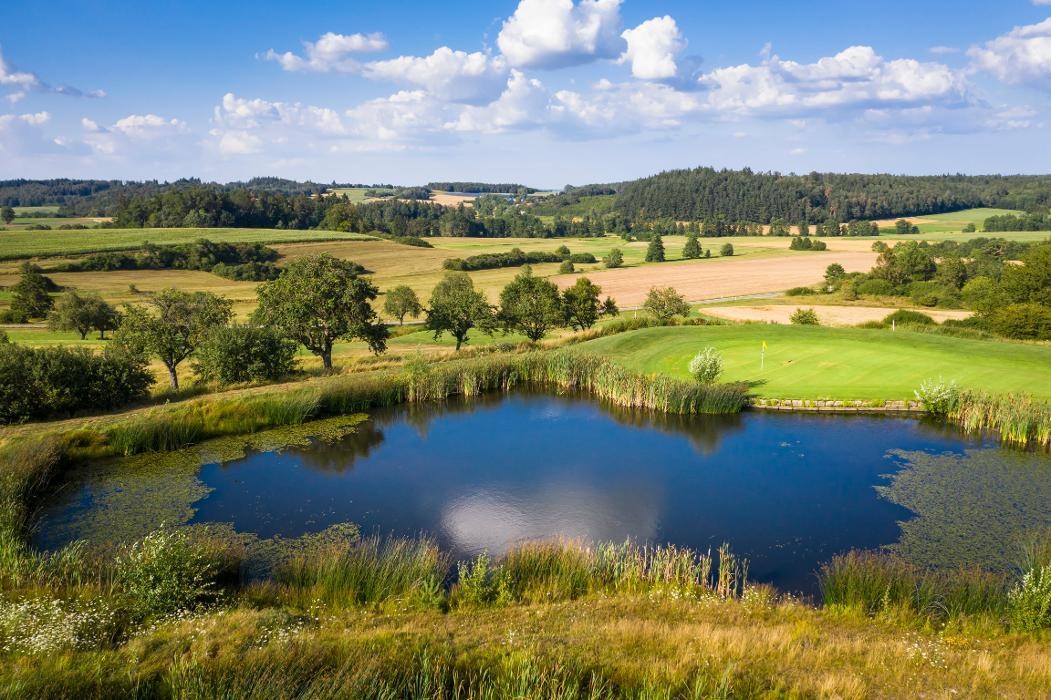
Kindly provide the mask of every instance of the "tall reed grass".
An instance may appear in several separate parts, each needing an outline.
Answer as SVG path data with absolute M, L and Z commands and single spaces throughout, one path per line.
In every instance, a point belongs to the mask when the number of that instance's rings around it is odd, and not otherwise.
M 994 395 L 965 390 L 946 414 L 946 419 L 970 433 L 979 434 L 987 432 L 997 433 L 1003 442 L 1023 447 L 1038 447 L 1051 450 L 1051 403 L 1040 401 L 1029 395 L 1021 394 Z

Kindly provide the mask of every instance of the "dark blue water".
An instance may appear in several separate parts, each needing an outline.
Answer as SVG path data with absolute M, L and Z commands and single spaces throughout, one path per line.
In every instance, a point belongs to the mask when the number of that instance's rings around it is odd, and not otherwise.
M 595 540 L 669 542 L 704 550 L 726 543 L 751 560 L 750 579 L 771 582 L 784 590 L 813 592 L 817 567 L 839 552 L 894 543 L 899 538 L 899 523 L 912 513 L 881 498 L 874 488 L 900 467 L 887 450 L 959 451 L 976 443 L 957 434 L 905 418 L 755 413 L 726 417 L 654 418 L 611 411 L 591 401 L 547 396 L 516 395 L 478 402 L 380 413 L 344 441 L 275 453 L 257 453 L 232 463 L 204 465 L 199 478 L 214 491 L 196 503 L 195 522 L 231 522 L 239 530 L 265 536 L 295 536 L 351 520 L 367 533 L 433 536 L 457 557 L 488 550 L 495 555 L 524 540 L 561 536 Z

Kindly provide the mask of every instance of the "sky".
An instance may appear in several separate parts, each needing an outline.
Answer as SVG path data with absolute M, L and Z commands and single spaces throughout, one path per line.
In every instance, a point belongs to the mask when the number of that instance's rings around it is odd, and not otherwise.
M 630 179 L 673 168 L 708 166 L 787 172 L 1048 173 L 1051 166 L 1051 0 L 905 0 L 814 2 L 583 0 L 419 2 L 176 2 L 77 0 L 5 0 L 0 9 L 0 178 L 206 179 L 220 182 L 266 175 L 321 182 L 419 184 L 437 180 L 516 182 L 542 188 Z

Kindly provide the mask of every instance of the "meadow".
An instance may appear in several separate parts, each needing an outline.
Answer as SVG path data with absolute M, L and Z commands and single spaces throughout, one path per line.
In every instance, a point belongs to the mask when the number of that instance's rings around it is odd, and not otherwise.
M 578 346 L 583 351 L 600 354 L 641 373 L 658 373 L 673 377 L 687 377 L 690 359 L 704 347 L 713 346 L 723 354 L 725 366 L 724 380 L 753 383 L 752 392 L 760 397 L 807 399 L 915 400 L 913 391 L 926 379 L 954 380 L 962 387 L 996 393 L 1027 392 L 1041 399 L 1051 399 L 1051 346 L 962 338 L 903 330 L 812 327 L 769 324 L 650 328 L 588 341 Z M 765 367 L 761 367 L 762 342 L 766 341 Z

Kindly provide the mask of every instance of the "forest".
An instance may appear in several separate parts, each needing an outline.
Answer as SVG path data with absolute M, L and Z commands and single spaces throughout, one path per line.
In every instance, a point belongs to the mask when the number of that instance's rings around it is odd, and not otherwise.
M 1051 176 L 968 176 L 962 175 L 916 176 L 815 173 L 800 175 L 706 168 L 674 170 L 624 184 L 616 196 L 615 210 L 631 218 L 671 217 L 678 220 L 706 220 L 720 215 L 730 221 L 755 221 L 765 224 L 777 217 L 792 224 L 889 218 L 926 215 L 977 207 L 996 207 L 1027 210 L 1046 210 L 1051 203 Z

